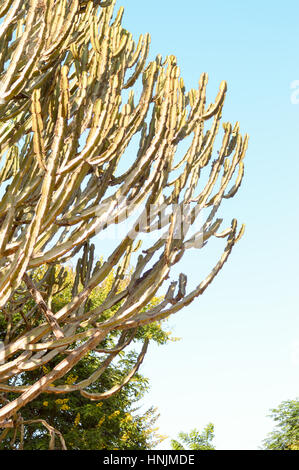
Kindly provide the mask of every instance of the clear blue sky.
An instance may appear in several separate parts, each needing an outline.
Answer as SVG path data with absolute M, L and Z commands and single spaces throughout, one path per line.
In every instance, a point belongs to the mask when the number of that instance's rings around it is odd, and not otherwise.
M 176 1 L 172 0 L 141 2 L 126 0 L 123 25 L 137 37 L 141 33 L 150 32 L 152 39 L 150 56 L 176 54 L 187 87 L 197 87 L 199 75 L 203 72 L 209 73 L 209 93 L 211 98 L 216 95 L 220 81 L 224 78 L 228 83 L 228 91 L 223 116 L 224 121 L 240 121 L 242 130 L 250 134 L 249 149 L 246 158 L 246 176 L 237 196 L 224 206 L 222 213 L 229 222 L 233 216 L 246 223 L 246 233 L 219 276 L 204 295 L 185 310 L 172 317 L 169 322 L 174 335 L 183 338 L 180 342 L 160 347 L 152 347 L 142 368 L 142 373 L 150 378 L 151 390 L 145 401 L 145 405 L 157 405 L 161 415 L 158 423 L 161 433 L 173 437 L 181 430 L 187 431 L 194 427 L 201 428 L 210 421 L 215 424 L 217 449 L 257 449 L 266 435 L 273 427 L 273 421 L 266 417 L 268 410 L 281 402 L 298 396 L 299 347 L 298 294 L 298 256 L 299 116 L 299 105 L 291 104 L 291 83 L 299 78 L 299 41 L 298 28 L 299 6 L 297 1 L 274 2 L 253 0 L 249 2 L 223 1 L 204 2 L 197 0 Z M 181 270 L 187 273 L 191 289 L 216 258 L 216 244 L 204 252 L 192 253 L 181 266 Z

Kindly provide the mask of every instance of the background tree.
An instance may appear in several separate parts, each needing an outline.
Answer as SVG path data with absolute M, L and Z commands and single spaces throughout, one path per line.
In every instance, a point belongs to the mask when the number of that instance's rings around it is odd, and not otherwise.
M 0 242 L 0 315 L 5 328 L 4 348 L 0 352 L 0 391 L 4 393 L 0 414 L 0 427 L 22 433 L 22 408 L 43 393 L 58 394 L 78 391 L 83 397 L 98 401 L 106 399 L 123 388 L 123 383 L 101 393 L 91 392 L 86 388 L 98 380 L 108 366 L 130 342 L 132 330 L 162 319 L 178 311 L 202 294 L 222 268 L 244 229 L 238 230 L 235 218 L 229 228 L 218 232 L 223 219 L 215 217 L 222 201 L 235 195 L 242 181 L 248 137 L 240 134 L 239 124 L 224 123 L 222 140 L 218 153 L 213 157 L 227 86 L 223 81 L 214 103 L 206 105 L 207 74 L 201 74 L 198 88 L 187 92 L 175 57 L 171 55 L 162 60 L 161 55 L 147 65 L 150 37 L 142 34 L 137 43 L 122 25 L 123 7 L 114 15 L 115 1 L 4 0 L 0 8 L 0 148 L 1 163 Z M 144 311 L 171 275 L 171 270 L 190 248 L 204 248 L 213 236 L 227 240 L 223 252 L 209 274 L 188 294 L 186 275 L 180 274 L 178 282 L 172 281 L 158 304 Z M 98 370 L 81 382 L 62 385 L 60 381 L 87 355 L 116 332 L 120 332 L 117 352 L 112 348 Z M 94 246 L 90 244 L 91 238 L 113 225 L 120 226 L 125 219 L 129 225 L 102 263 L 94 263 Z M 69 300 L 55 312 L 52 299 L 64 282 L 65 263 L 80 254 Z M 91 308 L 90 299 L 94 291 L 114 270 L 116 279 L 99 306 Z M 39 372 L 35 382 L 26 387 L 18 383 L 18 376 L 28 370 Z M 134 366 L 125 380 L 132 379 L 146 353 L 149 339 L 145 336 L 142 348 Z M 139 149 L 131 162 L 125 151 L 133 137 L 139 137 Z M 121 284 L 132 257 L 134 267 L 127 284 Z M 39 267 L 44 275 L 35 283 L 33 273 Z M 17 327 L 13 323 L 16 312 L 20 317 Z M 25 310 L 30 298 L 33 303 L 30 311 Z M 58 264 L 61 271 L 53 275 Z M 18 395 L 10 401 L 10 393 Z M 191 227 L 196 233 L 190 236 Z
M 152 408 L 141 412 L 136 406 L 148 390 L 148 381 L 141 375 L 137 373 L 133 380 L 123 387 L 119 393 L 104 401 L 96 403 L 84 398 L 78 391 L 67 395 L 63 394 L 58 397 L 50 394 L 42 394 L 24 407 L 22 411 L 23 425 L 23 435 L 15 434 L 13 429 L 7 428 L 0 444 L 0 449 L 44 450 L 49 448 L 53 449 L 68 448 L 66 449 L 88 450 L 115 449 L 119 450 L 140 449 L 151 449 L 164 439 L 158 434 L 155 423 L 159 415 L 156 409 Z M 121 359 L 116 366 L 110 366 L 103 374 L 101 381 L 91 386 L 88 390 L 98 393 L 112 387 L 116 380 L 121 381 L 126 375 L 136 360 L 136 354 L 131 352 Z M 78 380 L 83 380 L 88 374 L 92 374 L 100 365 L 100 361 L 92 351 L 65 378 L 66 383 L 71 384 Z M 21 384 L 31 384 L 38 378 L 36 373 L 24 373 L 20 379 Z
M 85 398 L 78 392 L 68 395 L 41 394 L 22 409 L 22 433 L 16 433 L 14 429 L 7 428 L 3 433 L 0 449 L 8 449 L 41 450 L 49 448 L 85 449 L 151 449 L 163 440 L 154 425 L 158 417 L 157 410 L 153 407 L 140 413 L 136 407 L 149 388 L 148 380 L 136 371 L 133 380 L 129 382 L 115 395 L 102 402 L 96 403 Z M 127 353 L 123 352 L 116 365 L 111 364 L 104 372 L 98 381 L 87 387 L 88 391 L 98 393 L 111 389 L 117 383 L 122 383 L 136 362 L 137 354 L 133 349 Z M 71 385 L 84 380 L 101 368 L 102 363 L 99 352 L 91 351 L 61 380 L 56 383 Z M 163 330 L 160 323 L 156 322 L 138 329 L 132 337 L 136 343 L 144 340 L 146 336 L 161 345 L 170 340 L 170 333 Z M 71 290 L 74 274 L 72 269 L 67 269 L 64 284 L 53 296 L 52 306 L 54 313 L 63 307 L 71 297 Z M 18 385 L 27 386 L 35 382 L 50 368 L 54 367 L 61 359 L 59 355 L 40 370 L 24 372 L 17 376 Z M 113 270 L 107 279 L 95 289 L 90 299 L 90 309 L 101 304 L 115 279 Z M 114 331 L 100 344 L 101 350 L 115 347 L 115 341 L 119 340 L 120 332 Z M 16 313 L 12 318 L 12 328 L 18 328 L 21 316 Z M 35 282 L 39 282 L 43 275 L 43 270 L 36 270 L 33 276 Z M 28 313 L 35 305 L 30 299 L 23 309 Z M 6 332 L 3 324 L 0 323 L 0 339 L 4 340 Z M 154 298 L 148 308 L 159 302 L 160 298 Z M 14 393 L 8 393 L 6 399 L 12 400 Z M 14 383 L 15 378 L 8 381 L 9 386 Z M 123 283 L 128 282 L 129 278 L 125 276 Z
M 283 401 L 276 409 L 272 409 L 270 417 L 272 417 L 276 423 L 276 429 L 268 435 L 267 439 L 264 440 L 264 449 L 269 450 L 299 450 L 299 399 L 294 400 Z
M 196 429 L 194 429 L 188 433 L 182 432 L 179 433 L 178 438 L 180 440 L 174 440 L 176 439 L 171 440 L 171 446 L 173 450 L 186 450 L 186 446 L 190 450 L 216 450 L 211 441 L 214 439 L 214 425 L 210 422 L 203 430 L 201 433 Z

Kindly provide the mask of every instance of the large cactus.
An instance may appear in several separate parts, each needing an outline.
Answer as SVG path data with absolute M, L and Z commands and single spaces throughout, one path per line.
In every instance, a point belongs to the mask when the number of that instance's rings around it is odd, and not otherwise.
M 222 221 L 216 214 L 222 201 L 235 195 L 243 178 L 243 164 L 248 138 L 240 136 L 238 124 L 223 123 L 224 131 L 219 151 L 214 156 L 213 147 L 219 128 L 227 84 L 223 81 L 214 103 L 206 106 L 207 73 L 201 75 L 198 88 L 187 92 L 174 55 L 147 63 L 150 35 L 142 35 L 136 44 L 129 32 L 122 27 L 123 7 L 113 16 L 115 1 L 43 0 L 4 0 L 0 8 L 0 115 L 1 190 L 0 215 L 0 319 L 6 326 L 4 346 L 0 351 L 0 388 L 2 399 L 0 411 L 0 428 L 17 427 L 22 407 L 41 393 L 64 393 L 76 390 L 92 400 L 102 400 L 114 393 L 131 378 L 143 359 L 148 343 L 146 339 L 136 365 L 125 381 L 102 394 L 92 394 L 86 388 L 99 378 L 104 369 L 132 339 L 138 327 L 163 319 L 183 308 L 204 292 L 227 260 L 233 247 L 243 233 L 234 218 L 229 228 L 218 232 Z M 211 237 L 226 238 L 226 246 L 215 267 L 190 293 L 186 293 L 186 276 L 181 273 L 178 282 L 171 282 L 163 299 L 151 308 L 145 308 L 168 278 L 173 267 L 189 248 L 204 246 Z M 103 263 L 94 263 L 94 246 L 89 243 L 92 236 L 125 219 L 132 221 L 132 226 Z M 97 350 L 104 355 L 102 367 L 93 375 L 80 383 L 55 385 L 88 351 Z M 82 248 L 82 255 L 78 260 L 71 300 L 56 313 L 52 308 L 52 298 L 64 283 L 64 263 L 74 258 Z M 65 357 L 32 386 L 18 386 L 17 374 L 49 365 L 58 354 Z M 104 281 L 114 268 L 115 279 L 107 296 L 100 306 L 90 311 L 88 300 L 94 289 Z M 135 134 L 140 134 L 140 144 L 133 162 L 127 165 L 125 151 Z M 120 331 L 118 344 L 109 351 L 100 345 L 111 331 Z M 151 245 L 140 253 L 131 270 L 130 255 L 140 249 L 139 236 L 146 242 L 149 231 Z M 181 141 L 190 143 L 187 151 L 179 159 L 177 150 Z M 200 225 L 194 236 L 188 238 L 188 229 L 200 220 Z M 201 179 L 202 170 L 210 166 L 209 176 Z M 18 398 L 8 401 L 9 392 L 18 393 Z M 23 309 L 30 299 L 33 305 L 30 311 Z M 15 313 L 19 313 L 18 324 L 13 323 Z M 140 97 L 134 99 L 133 86 Z M 38 270 L 44 274 L 38 277 L 33 274 Z M 134 220 L 137 208 L 143 209 Z M 122 282 L 125 275 L 130 277 L 127 283 Z

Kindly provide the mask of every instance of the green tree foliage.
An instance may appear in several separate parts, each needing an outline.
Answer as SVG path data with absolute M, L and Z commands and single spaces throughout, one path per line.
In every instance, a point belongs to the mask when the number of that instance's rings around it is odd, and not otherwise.
M 189 433 L 181 432 L 179 433 L 178 438 L 180 440 L 174 440 L 176 439 L 171 440 L 171 446 L 173 450 L 187 450 L 185 449 L 194 450 L 216 450 L 212 443 L 214 436 L 214 425 L 211 423 L 207 424 L 201 433 L 198 429 L 192 429 Z
M 270 417 L 272 417 L 277 424 L 274 431 L 270 433 L 263 443 L 266 450 L 299 450 L 299 399 L 283 401 L 276 409 L 272 409 Z
M 137 372 L 131 381 L 122 387 L 118 394 L 114 394 L 106 400 L 95 402 L 83 397 L 78 391 L 71 394 L 41 394 L 34 400 L 26 405 L 21 412 L 24 423 L 22 433 L 15 433 L 15 429 L 6 430 L 4 438 L 0 444 L 0 449 L 21 448 L 28 450 L 41 450 L 49 448 L 49 430 L 51 448 L 59 447 L 84 450 L 91 449 L 117 449 L 121 450 L 138 449 L 151 449 L 164 439 L 157 432 L 157 428 L 153 427 L 158 417 L 157 410 L 153 407 L 142 413 L 135 406 L 149 389 L 148 380 Z M 138 353 L 133 348 L 128 352 L 120 352 L 119 360 L 105 369 L 99 380 L 92 383 L 88 388 L 89 392 L 100 393 L 111 389 L 117 384 L 122 383 L 136 362 Z M 103 361 L 101 354 L 91 350 L 66 376 L 55 383 L 56 387 L 67 384 L 72 385 L 84 380 L 100 369 Z M 157 322 L 138 329 L 134 336 L 135 343 L 142 342 L 147 337 L 159 344 L 164 344 L 169 338 L 169 333 L 162 329 L 161 324 Z M 63 286 L 52 299 L 53 311 L 60 310 L 70 299 L 74 274 L 71 269 L 66 267 Z M 33 384 L 48 371 L 48 367 L 54 367 L 62 358 L 58 355 L 51 363 L 39 370 L 20 373 L 15 380 L 9 380 L 9 384 L 16 382 L 20 385 L 27 386 Z M 107 280 L 94 290 L 90 303 L 90 308 L 94 308 L 102 303 L 114 280 L 113 270 Z M 120 332 L 114 331 L 98 347 L 114 349 L 120 336 Z M 43 270 L 36 270 L 34 279 L 37 283 L 44 274 Z M 16 327 L 20 316 L 15 314 L 12 327 Z M 25 312 L 29 312 L 33 303 L 31 299 L 26 306 Z M 5 331 L 0 325 L 0 336 L 4 339 Z M 10 400 L 14 398 L 12 393 L 5 397 Z M 160 300 L 154 299 L 152 304 Z
M 93 449 L 116 449 L 120 450 L 139 449 L 150 449 L 160 442 L 162 438 L 158 434 L 154 424 L 158 416 L 156 409 L 152 408 L 143 413 L 133 407 L 148 390 L 148 380 L 138 373 L 119 393 L 104 401 L 94 402 L 82 397 L 78 391 L 67 395 L 63 394 L 58 396 L 49 394 L 42 394 L 23 408 L 22 417 L 25 422 L 23 444 L 21 442 L 19 432 L 15 437 L 12 429 L 0 445 L 0 449 L 20 448 L 22 444 L 24 450 L 44 450 L 49 448 L 49 431 L 43 424 L 42 419 L 62 435 L 67 449 L 78 449 L 82 450 Z M 125 376 L 136 360 L 136 352 L 126 354 L 119 362 L 117 366 L 110 366 L 104 373 L 100 382 L 92 385 L 89 390 L 99 392 L 112 387 L 116 381 L 121 381 Z M 90 352 L 90 355 L 82 360 L 65 379 L 69 385 L 93 372 L 100 366 L 100 359 Z M 22 384 L 30 384 L 36 379 L 37 372 L 23 374 L 19 379 Z M 59 439 L 59 434 L 55 432 L 56 436 L 54 448 L 62 448 Z

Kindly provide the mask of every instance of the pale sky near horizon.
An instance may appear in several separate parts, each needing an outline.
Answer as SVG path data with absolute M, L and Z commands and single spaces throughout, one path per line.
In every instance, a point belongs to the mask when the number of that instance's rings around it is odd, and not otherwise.
M 157 406 L 160 413 L 158 424 L 161 433 L 174 438 L 180 430 L 188 431 L 195 427 L 201 429 L 210 421 L 215 425 L 215 444 L 217 449 L 258 449 L 267 433 L 273 429 L 274 422 L 265 416 L 282 401 L 298 397 L 299 341 L 298 300 L 298 235 L 299 105 L 291 103 L 292 83 L 299 78 L 299 45 L 298 26 L 299 4 L 295 1 L 276 2 L 202 1 L 188 0 L 184 2 L 171 0 L 144 2 L 127 0 L 117 6 L 125 5 L 123 24 L 137 38 L 140 33 L 150 32 L 152 38 L 150 56 L 175 54 L 187 87 L 197 87 L 199 75 L 203 72 L 209 73 L 209 98 L 215 97 L 221 80 L 227 80 L 228 90 L 223 115 L 223 121 L 240 121 L 241 130 L 250 134 L 249 148 L 245 159 L 246 173 L 242 186 L 235 198 L 228 201 L 222 212 L 228 222 L 234 217 L 246 224 L 246 232 L 218 277 L 201 298 L 169 320 L 173 335 L 181 337 L 181 341 L 158 347 L 152 346 L 140 371 L 150 379 L 151 389 L 144 401 L 145 406 Z M 216 245 L 210 244 L 203 254 L 199 251 L 188 256 L 176 272 L 184 271 L 188 276 L 190 289 L 197 284 L 215 258 Z M 160 448 L 169 448 L 169 441 L 165 441 Z

